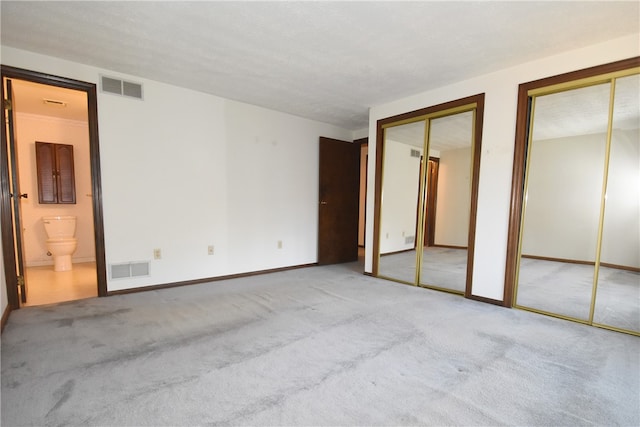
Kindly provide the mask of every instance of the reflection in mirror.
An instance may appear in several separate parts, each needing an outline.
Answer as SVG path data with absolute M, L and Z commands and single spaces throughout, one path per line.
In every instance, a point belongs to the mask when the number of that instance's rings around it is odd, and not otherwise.
M 610 84 L 607 83 L 535 97 L 532 109 L 532 134 L 528 148 L 521 242 L 521 255 L 518 275 L 516 305 L 585 321 L 589 319 L 592 295 L 600 211 L 609 108 Z
M 467 248 L 469 236 L 469 222 L 471 202 L 471 182 L 473 147 L 474 111 L 468 111 L 448 116 L 432 119 L 429 128 L 429 142 L 430 158 L 427 176 L 427 185 L 425 209 L 425 233 L 420 280 L 421 285 L 445 289 L 463 293 L 466 286 L 467 260 Z
M 418 218 L 419 187 L 425 132 L 425 121 L 419 121 L 385 129 L 382 174 L 382 198 L 380 216 L 379 244 L 380 256 L 378 264 L 378 275 L 415 285 L 416 271 L 416 241 Z
M 599 272 L 593 322 L 621 329 L 640 332 L 640 99 L 640 74 L 616 79 L 610 154 Z

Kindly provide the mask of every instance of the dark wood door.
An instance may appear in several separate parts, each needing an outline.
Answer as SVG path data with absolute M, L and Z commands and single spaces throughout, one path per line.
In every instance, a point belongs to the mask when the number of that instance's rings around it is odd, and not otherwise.
M 15 105 L 15 101 L 13 97 L 12 84 L 11 79 L 6 79 L 6 89 L 7 105 L 10 106 L 7 110 L 7 146 L 9 157 L 9 178 L 11 191 L 13 230 L 15 247 L 17 284 L 20 292 L 20 298 L 23 304 L 27 302 L 27 288 L 23 239 L 22 232 L 21 205 L 21 200 L 29 196 L 20 192 L 18 175 L 18 160 L 17 149 L 15 139 L 15 111 L 13 107 Z
M 439 162 L 439 158 L 430 157 L 428 161 L 428 170 L 427 168 L 428 179 L 426 200 L 425 233 L 424 246 L 434 246 L 435 237 L 435 233 L 437 197 L 438 180 Z
M 319 144 L 319 212 L 318 247 L 318 264 L 322 265 L 356 261 L 358 257 L 359 186 L 360 176 L 360 144 L 321 137 Z

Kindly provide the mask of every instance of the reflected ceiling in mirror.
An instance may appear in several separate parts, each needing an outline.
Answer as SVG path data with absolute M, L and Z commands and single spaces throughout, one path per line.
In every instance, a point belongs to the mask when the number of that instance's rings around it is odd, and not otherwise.
M 614 129 L 625 130 L 633 130 L 640 129 L 640 74 L 630 76 L 616 79 L 616 87 L 614 113 L 615 118 L 613 125 Z
M 385 131 L 385 139 L 402 143 L 420 148 L 422 148 L 424 144 L 424 134 L 425 124 L 424 120 L 387 128 Z
M 609 100 L 610 90 L 610 83 L 606 83 L 587 87 L 580 90 L 570 90 L 537 97 L 535 111 L 537 122 L 534 128 L 535 139 L 540 140 L 558 138 L 576 135 L 584 135 L 598 133 L 607 128 L 608 114 L 602 114 L 602 99 Z M 639 113 L 637 108 L 638 88 L 638 76 L 632 76 L 628 82 L 625 78 L 617 80 L 618 84 L 622 84 L 631 86 L 636 85 L 636 90 L 628 90 L 616 91 L 616 128 L 624 130 L 638 129 Z
M 430 150 L 445 151 L 471 147 L 473 139 L 472 137 L 473 127 L 473 111 L 469 111 L 460 113 L 434 119 L 431 121 L 430 136 Z
M 473 117 L 473 111 L 468 111 L 447 116 L 431 119 L 431 150 L 444 151 L 467 147 L 471 146 L 470 130 L 472 129 Z M 424 143 L 424 121 L 415 122 L 388 128 L 386 130 L 385 138 L 391 140 L 420 148 L 422 148 Z

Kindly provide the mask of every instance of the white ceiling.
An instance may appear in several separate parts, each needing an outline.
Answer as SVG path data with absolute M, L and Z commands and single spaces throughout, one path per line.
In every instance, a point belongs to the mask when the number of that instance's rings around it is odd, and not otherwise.
M 540 140 L 552 139 L 575 135 L 584 135 L 606 133 L 609 120 L 609 109 L 611 90 L 611 83 L 606 83 L 547 95 L 536 97 L 533 128 L 533 140 Z M 640 75 L 637 74 L 616 79 L 615 86 L 613 112 L 613 130 L 636 130 L 640 128 Z
M 640 3 L 636 1 L 538 2 L 517 1 L 449 2 L 210 2 L 101 2 L 95 1 L 49 2 L 3 1 L 1 5 L 1 42 L 5 45 L 185 87 L 357 130 L 367 127 L 369 107 L 527 61 L 638 32 L 640 27 Z
M 473 113 L 470 111 L 437 118 L 431 120 L 429 133 L 430 143 L 430 150 L 441 151 L 445 151 L 471 147 L 473 126 Z M 396 141 L 422 149 L 424 144 L 425 121 L 419 121 L 398 126 L 390 127 L 385 130 L 385 140 Z

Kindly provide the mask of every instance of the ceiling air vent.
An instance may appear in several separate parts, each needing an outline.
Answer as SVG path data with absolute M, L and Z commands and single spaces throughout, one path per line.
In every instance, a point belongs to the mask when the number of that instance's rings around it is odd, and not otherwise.
M 43 103 L 46 105 L 58 107 L 66 107 L 67 105 L 67 103 L 65 101 L 43 98 Z
M 143 99 L 142 92 L 142 86 L 141 84 L 105 76 L 101 76 L 101 88 L 102 92 L 114 94 L 139 99 Z

